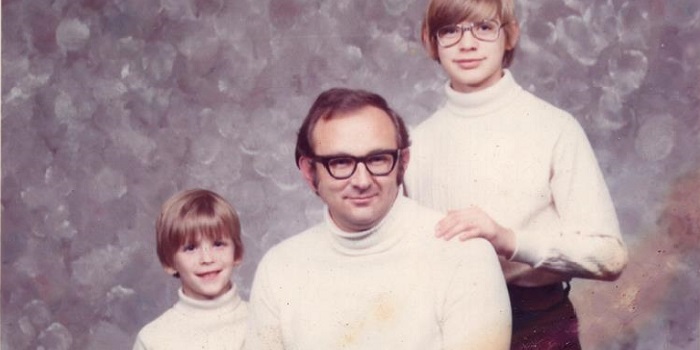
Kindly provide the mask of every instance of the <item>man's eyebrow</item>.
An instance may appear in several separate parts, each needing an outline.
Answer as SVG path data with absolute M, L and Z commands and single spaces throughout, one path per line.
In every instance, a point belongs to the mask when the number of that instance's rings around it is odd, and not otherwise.
M 340 153 L 334 153 L 326 155 L 316 155 L 317 157 L 326 158 L 348 157 L 354 157 L 354 156 L 348 153 L 342 152 L 338 152 Z
M 325 158 L 333 158 L 346 157 L 361 158 L 378 154 L 382 153 L 391 152 L 395 151 L 395 149 L 387 149 L 383 148 L 381 149 L 376 149 L 369 152 L 363 155 L 359 156 L 354 155 L 344 152 L 335 153 L 327 155 L 317 155 L 318 157 Z

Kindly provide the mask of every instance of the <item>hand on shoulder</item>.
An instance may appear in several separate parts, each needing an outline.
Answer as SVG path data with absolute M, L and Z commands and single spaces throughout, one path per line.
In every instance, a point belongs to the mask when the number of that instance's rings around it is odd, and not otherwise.
M 439 221 L 436 226 L 435 233 L 436 237 L 448 240 L 457 237 L 462 241 L 478 237 L 483 238 L 490 242 L 498 255 L 510 258 L 514 252 L 516 244 L 515 237 L 513 231 L 502 226 L 498 223 L 479 207 L 472 206 L 462 209 L 449 211 L 447 215 Z

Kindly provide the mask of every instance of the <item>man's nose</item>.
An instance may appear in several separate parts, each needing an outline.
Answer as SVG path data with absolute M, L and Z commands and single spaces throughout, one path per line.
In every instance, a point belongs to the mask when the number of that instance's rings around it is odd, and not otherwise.
M 370 186 L 373 180 L 373 176 L 369 171 L 365 163 L 359 163 L 355 172 L 350 179 L 353 186 L 361 188 L 365 188 Z

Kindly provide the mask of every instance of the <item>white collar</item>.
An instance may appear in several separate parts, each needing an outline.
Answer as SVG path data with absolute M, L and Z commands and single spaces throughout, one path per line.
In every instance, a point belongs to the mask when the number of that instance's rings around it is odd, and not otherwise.
M 515 92 L 521 89 L 514 79 L 510 71 L 506 69 L 502 78 L 498 80 L 495 84 L 485 89 L 479 91 L 467 93 L 459 92 L 453 89 L 448 81 L 445 87 L 447 99 L 445 106 L 454 116 L 461 117 L 477 117 L 492 113 L 501 108 L 507 107 L 510 103 L 509 99 L 515 97 Z
M 334 249 L 345 255 L 366 255 L 380 253 L 390 248 L 399 242 L 406 234 L 402 231 L 394 228 L 397 221 L 401 220 L 402 214 L 401 213 L 406 204 L 406 198 L 399 194 L 393 204 L 386 216 L 375 226 L 364 231 L 349 233 L 340 229 L 335 223 L 331 217 L 327 207 L 325 208 L 324 215 L 325 225 L 330 233 L 330 242 Z

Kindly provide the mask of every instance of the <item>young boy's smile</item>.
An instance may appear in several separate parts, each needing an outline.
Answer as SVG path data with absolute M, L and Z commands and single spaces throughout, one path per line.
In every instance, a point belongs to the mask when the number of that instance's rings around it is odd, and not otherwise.
M 217 298 L 231 289 L 232 284 L 230 279 L 235 266 L 234 251 L 234 245 L 230 238 L 224 238 L 213 240 L 203 237 L 198 241 L 185 244 L 177 251 L 174 257 L 174 266 L 164 268 L 171 274 L 178 273 L 182 283 L 183 292 L 191 298 L 203 300 Z

